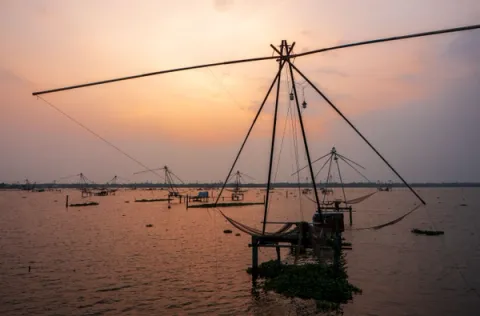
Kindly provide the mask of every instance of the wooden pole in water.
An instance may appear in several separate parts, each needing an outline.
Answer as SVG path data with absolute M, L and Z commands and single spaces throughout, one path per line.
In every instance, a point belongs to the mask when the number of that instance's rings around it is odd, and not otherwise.
M 350 206 L 349 209 L 349 217 L 350 225 L 351 227 L 353 223 L 352 212 L 352 206 Z
M 186 198 L 185 202 L 186 208 L 187 210 L 188 208 L 189 204 L 188 206 L 189 202 L 189 195 L 187 195 Z
M 258 245 L 257 238 L 256 236 L 252 236 L 252 279 L 255 281 L 257 279 L 258 275 Z
M 65 207 L 68 208 L 69 206 L 69 195 L 66 195 L 66 202 Z

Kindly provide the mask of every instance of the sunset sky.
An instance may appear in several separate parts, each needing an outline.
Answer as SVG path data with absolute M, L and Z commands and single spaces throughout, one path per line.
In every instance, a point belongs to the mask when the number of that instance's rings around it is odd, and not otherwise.
M 35 91 L 160 70 L 213 62 L 272 55 L 270 44 L 279 45 L 282 39 L 296 43 L 295 53 L 344 43 L 480 23 L 480 4 L 479 0 L 331 1 L 193 0 L 189 1 L 5 0 L 0 2 L 0 182 L 32 181 L 48 182 L 81 172 L 96 182 L 106 182 L 115 175 L 135 181 L 163 181 L 153 174 L 133 175 L 141 166 L 116 151 L 31 94 Z M 295 64 L 344 112 L 409 182 L 480 181 L 480 29 L 466 32 L 345 49 L 296 59 Z M 152 169 L 167 165 L 184 181 L 216 181 L 224 179 L 278 67 L 274 60 L 253 63 L 206 68 L 44 95 L 46 100 Z M 398 180 L 363 142 L 310 87 L 304 89 L 308 105 L 303 113 L 312 159 L 323 155 L 333 146 L 341 153 L 365 166 L 365 175 L 374 181 Z M 266 182 L 274 97 L 273 92 L 236 168 L 262 182 Z M 287 117 L 289 88 L 283 71 L 277 132 L 276 181 L 297 181 L 291 174 L 296 168 L 291 124 Z M 344 180 L 361 181 L 355 172 L 345 167 Z M 299 165 L 305 165 L 305 154 L 299 152 Z

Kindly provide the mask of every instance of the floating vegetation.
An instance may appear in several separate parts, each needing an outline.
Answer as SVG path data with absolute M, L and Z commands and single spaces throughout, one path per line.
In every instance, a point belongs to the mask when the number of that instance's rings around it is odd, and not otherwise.
M 225 234 L 231 234 L 232 232 L 232 230 L 228 229 L 227 229 L 223 231 Z
M 125 200 L 125 203 L 129 203 L 131 202 L 127 200 L 126 202 Z
M 459 205 L 462 206 L 464 207 L 468 205 L 463 203 Z
M 215 203 L 210 203 L 193 205 L 189 205 L 188 208 L 204 208 L 223 207 L 236 207 L 243 206 L 258 205 L 262 205 L 265 203 L 263 202 L 240 202 L 236 203 L 219 203 L 215 205 Z
M 265 280 L 261 286 L 265 291 L 272 291 L 290 297 L 297 297 L 303 299 L 314 299 L 317 303 L 317 309 L 324 311 L 329 311 L 338 310 L 341 304 L 344 304 L 353 299 L 353 294 L 358 294 L 362 292 L 359 288 L 349 283 L 345 268 L 345 262 L 343 257 L 340 266 L 336 268 L 333 264 L 319 263 L 309 263 L 301 265 L 287 265 L 274 260 L 268 261 L 261 264 L 258 268 L 259 277 Z M 252 271 L 250 267 L 247 271 L 251 275 Z
M 235 236 L 241 236 L 241 234 L 240 233 L 236 233 Z
M 153 224 L 146 224 L 146 227 L 149 228 L 153 227 Z
M 438 231 L 428 230 L 412 229 L 411 232 L 415 234 L 424 235 L 432 236 L 443 235 L 444 233 L 444 231 Z
M 141 199 L 137 200 L 136 198 L 135 202 L 159 202 L 170 201 L 173 199 L 165 198 L 160 198 L 158 199 Z
M 92 206 L 99 205 L 99 203 L 97 202 L 85 202 L 87 203 L 82 203 L 72 204 L 68 205 L 71 207 L 75 207 L 88 206 Z

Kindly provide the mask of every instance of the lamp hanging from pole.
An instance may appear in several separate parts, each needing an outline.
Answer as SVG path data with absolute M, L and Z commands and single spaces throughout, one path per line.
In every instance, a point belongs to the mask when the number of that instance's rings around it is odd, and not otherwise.
M 305 92 L 305 86 L 302 86 L 302 92 L 303 100 L 302 105 L 303 109 L 306 109 L 307 108 L 307 104 L 305 100 L 305 95 L 304 90 Z

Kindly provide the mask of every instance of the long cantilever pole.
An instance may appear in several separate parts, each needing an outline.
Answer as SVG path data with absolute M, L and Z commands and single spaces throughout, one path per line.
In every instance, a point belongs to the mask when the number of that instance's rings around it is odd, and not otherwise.
M 106 80 L 82 84 L 47 90 L 40 91 L 31 93 L 34 96 L 51 93 L 75 89 L 92 86 L 139 78 L 157 75 L 174 72 L 211 67 L 216 66 L 243 63 L 274 59 L 278 58 L 278 56 L 269 56 L 265 57 L 261 57 L 229 61 L 214 63 L 192 66 L 173 69 L 153 72 L 129 76 Z M 447 29 L 433 31 L 392 37 L 346 44 L 304 52 L 305 53 L 294 54 L 290 55 L 291 58 L 295 58 L 318 53 L 345 48 L 392 41 L 434 35 L 457 32 L 469 30 L 480 29 L 480 24 L 478 25 L 473 25 Z
M 266 57 L 250 58 L 248 59 L 236 60 L 214 63 L 192 66 L 173 69 L 159 71 L 146 73 L 142 74 L 129 76 L 106 80 L 88 83 L 47 90 L 35 92 L 32 93 L 33 96 L 75 89 L 92 86 L 106 84 L 115 82 L 128 80 L 151 76 L 181 71 L 197 69 L 210 67 L 224 65 L 243 63 L 258 61 L 274 59 L 279 58 L 276 56 L 270 56 Z
M 367 144 L 386 164 L 399 178 L 410 190 L 425 206 L 426 203 L 418 194 L 403 178 L 377 150 L 350 121 L 345 116 L 318 88 L 294 65 L 292 63 L 291 65 L 302 78 L 309 83 L 312 88 L 318 93 L 322 96 L 322 97 L 352 128 Z
M 345 48 L 360 46 L 371 44 L 400 40 L 421 37 L 457 32 L 463 31 L 470 30 L 480 29 L 480 24 L 472 25 L 454 28 L 445 29 L 426 32 L 409 34 L 407 35 L 384 38 L 359 42 L 351 43 L 325 48 L 315 50 L 297 54 L 291 56 L 293 57 L 300 57 L 313 54 Z

